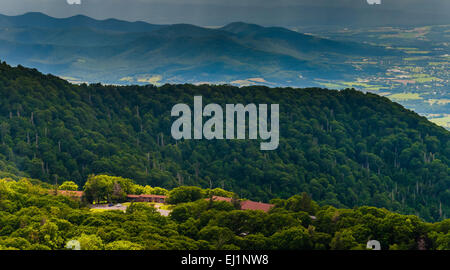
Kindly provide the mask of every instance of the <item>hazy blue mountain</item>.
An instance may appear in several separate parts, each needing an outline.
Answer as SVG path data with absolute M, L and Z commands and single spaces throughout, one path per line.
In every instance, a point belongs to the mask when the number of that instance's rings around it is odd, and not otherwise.
M 31 12 L 23 15 L 15 16 L 10 16 L 0 15 L 0 24 L 4 27 L 24 27 L 55 29 L 80 28 L 78 27 L 92 28 L 102 30 L 108 30 L 122 32 L 146 32 L 161 28 L 161 25 L 155 25 L 144 22 L 130 22 L 113 19 L 103 20 L 96 20 L 86 16 L 80 15 L 67 18 L 54 18 L 38 12 Z
M 235 82 L 244 85 L 249 78 L 266 85 L 286 85 L 303 86 L 314 79 L 321 78 L 332 79 L 355 73 L 355 68 L 343 60 L 370 55 L 384 55 L 389 53 L 384 49 L 365 44 L 335 41 L 303 34 L 279 27 L 265 27 L 243 23 L 233 23 L 218 29 L 205 28 L 187 24 L 165 25 L 153 25 L 142 22 L 127 22 L 116 20 L 99 21 L 83 16 L 77 16 L 64 19 L 57 19 L 38 13 L 30 13 L 20 16 L 0 16 L 0 58 L 14 64 L 20 64 L 35 68 L 80 82 L 98 82 L 128 84 L 198 82 L 226 83 Z
M 294 51 L 302 54 L 303 55 L 309 55 L 312 53 L 329 54 L 336 53 L 346 55 L 382 55 L 387 53 L 384 49 L 352 42 L 341 42 L 309 35 L 302 34 L 282 27 L 264 27 L 257 25 L 240 22 L 236 22 L 227 25 L 220 29 L 233 33 L 244 39 L 246 43 L 258 48 L 279 51 L 282 53 L 288 53 Z

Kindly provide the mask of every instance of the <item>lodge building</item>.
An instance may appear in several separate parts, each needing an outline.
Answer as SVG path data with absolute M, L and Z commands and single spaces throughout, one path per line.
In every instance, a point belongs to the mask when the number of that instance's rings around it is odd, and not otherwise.
M 269 210 L 273 208 L 276 205 L 264 203 L 251 201 L 249 200 L 244 200 L 240 202 L 240 206 L 241 210 L 260 210 L 265 212 L 269 212 Z M 217 196 L 212 196 L 211 200 L 216 201 L 223 201 L 231 203 L 232 202 L 232 198 Z
M 147 202 L 164 203 L 166 202 L 167 196 L 161 195 L 146 195 L 148 194 L 134 195 L 131 194 L 126 196 L 129 201 L 140 202 Z

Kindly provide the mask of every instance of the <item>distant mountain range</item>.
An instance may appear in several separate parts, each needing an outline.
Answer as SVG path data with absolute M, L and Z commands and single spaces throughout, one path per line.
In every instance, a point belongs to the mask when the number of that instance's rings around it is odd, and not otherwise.
M 354 67 L 344 62 L 350 59 L 359 59 L 363 56 L 381 56 L 393 53 L 382 48 L 365 44 L 337 41 L 303 34 L 280 27 L 267 27 L 239 22 L 229 24 L 221 28 L 204 28 L 186 24 L 166 25 L 155 25 L 142 22 L 129 22 L 112 19 L 100 21 L 81 15 L 63 19 L 52 18 L 41 13 L 28 13 L 20 16 L 8 16 L 0 15 L 0 58 L 14 65 L 21 64 L 63 77 L 73 82 L 98 82 L 120 84 L 203 83 L 201 82 L 216 83 L 252 84 L 303 86 L 310 85 L 312 80 L 319 78 L 333 79 L 355 73 Z

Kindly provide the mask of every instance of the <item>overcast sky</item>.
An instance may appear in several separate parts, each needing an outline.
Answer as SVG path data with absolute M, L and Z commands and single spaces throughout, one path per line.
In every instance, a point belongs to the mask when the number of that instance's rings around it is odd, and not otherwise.
M 301 24 L 374 24 L 395 21 L 418 23 L 439 23 L 448 19 L 450 12 L 450 0 L 222 0 L 83 0 L 0 0 L 0 13 L 8 15 L 17 15 L 32 11 L 42 12 L 55 17 L 66 17 L 79 14 L 83 14 L 97 19 L 116 18 L 131 21 L 140 20 L 158 24 L 187 23 L 208 26 L 216 26 L 235 21 L 242 21 L 266 25 L 297 26 Z

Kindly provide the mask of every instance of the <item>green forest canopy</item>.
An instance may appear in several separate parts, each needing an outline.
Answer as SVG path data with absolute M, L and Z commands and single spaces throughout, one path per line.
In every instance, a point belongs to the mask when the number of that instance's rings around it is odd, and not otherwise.
M 271 202 L 276 205 L 270 212 L 242 210 L 236 209 L 232 203 L 193 198 L 185 202 L 180 202 L 175 205 L 169 217 L 162 216 L 151 206 L 146 203 L 132 203 L 125 212 L 116 210 L 100 212 L 93 212 L 82 202 L 63 196 L 56 196 L 48 190 L 52 185 L 24 178 L 18 181 L 7 179 L 0 179 L 0 250 L 10 249 L 33 250 L 53 250 L 64 249 L 69 241 L 78 240 L 83 250 L 139 250 L 143 249 L 196 250 L 218 249 L 225 250 L 299 250 L 303 249 L 334 250 L 365 249 L 367 241 L 375 239 L 379 241 L 383 250 L 400 249 L 404 250 L 417 249 L 446 250 L 450 249 L 450 220 L 434 223 L 425 223 L 416 216 L 411 215 L 407 216 L 368 206 L 351 209 L 337 209 L 331 206 L 319 206 L 305 193 L 293 196 L 286 200 L 274 198 Z M 175 188 L 168 195 L 193 192 L 188 188 Z M 100 175 L 99 179 L 115 181 L 119 179 Z M 211 191 L 199 190 L 205 196 L 211 196 Z
M 239 88 L 226 85 L 195 85 L 133 86 L 73 85 L 52 75 L 44 75 L 35 70 L 22 67 L 13 68 L 2 62 L 0 69 L 0 177 L 30 177 L 52 183 L 70 180 L 82 187 L 90 174 L 109 174 L 133 179 L 138 184 L 156 186 L 171 189 L 178 186 L 189 185 L 210 188 L 220 187 L 235 192 L 241 197 L 259 201 L 267 201 L 275 197 L 286 198 L 305 191 L 321 205 L 331 205 L 340 208 L 368 205 L 379 207 L 406 214 L 414 214 L 428 221 L 442 220 L 450 215 L 450 132 L 382 96 L 353 90 L 333 91 L 322 89 L 269 88 L 256 86 Z M 259 142 L 246 140 L 221 141 L 174 141 L 170 135 L 171 118 L 170 111 L 173 105 L 180 103 L 192 104 L 194 95 L 202 95 L 204 103 L 231 104 L 280 104 L 280 146 L 276 151 L 264 152 L 259 150 Z

